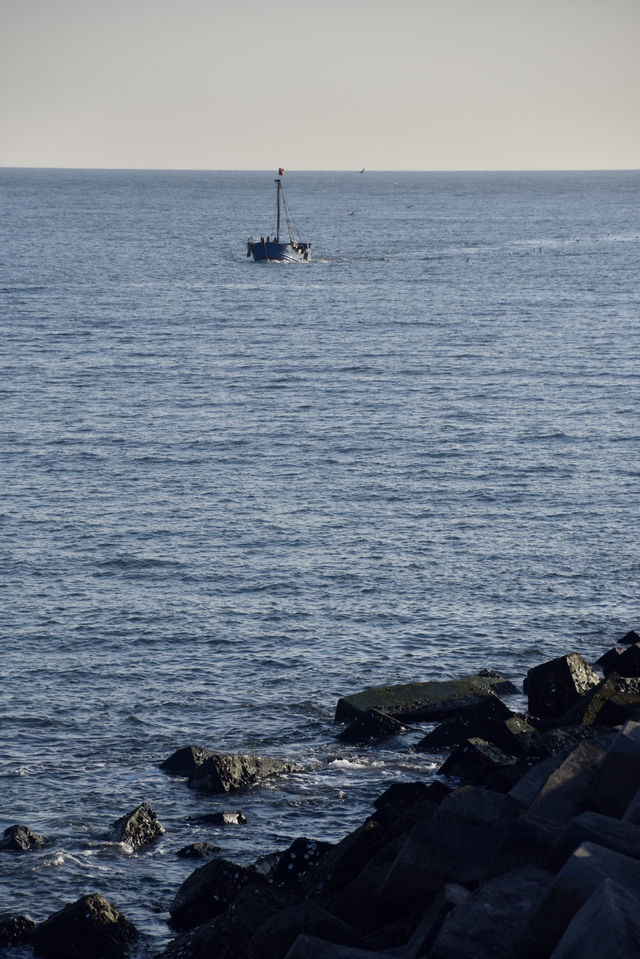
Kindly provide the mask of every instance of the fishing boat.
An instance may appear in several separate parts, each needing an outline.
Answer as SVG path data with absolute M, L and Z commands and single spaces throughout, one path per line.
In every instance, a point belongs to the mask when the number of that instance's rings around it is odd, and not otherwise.
M 311 243 L 301 241 L 297 238 L 294 224 L 289 212 L 282 183 L 282 178 L 285 172 L 283 168 L 279 168 L 278 175 L 275 180 L 276 186 L 276 226 L 275 235 L 262 235 L 259 240 L 249 239 L 247 246 L 247 257 L 253 256 L 254 261 L 276 261 L 295 262 L 308 261 L 311 256 Z M 281 231 L 282 211 L 286 222 L 288 239 L 281 238 Z

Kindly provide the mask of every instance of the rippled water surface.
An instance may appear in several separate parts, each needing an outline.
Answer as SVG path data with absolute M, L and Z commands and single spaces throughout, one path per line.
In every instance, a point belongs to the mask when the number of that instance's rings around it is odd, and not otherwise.
M 247 863 L 301 835 L 336 840 L 360 821 L 391 778 L 432 777 L 439 758 L 411 753 L 412 734 L 375 750 L 341 746 L 332 719 L 338 697 L 368 685 L 443 678 L 493 666 L 519 683 L 531 665 L 574 649 L 592 661 L 638 622 L 638 583 L 640 174 L 636 173 L 478 174 L 288 173 L 284 183 L 303 238 L 314 243 L 314 259 L 306 265 L 255 264 L 245 256 L 247 238 L 272 230 L 273 175 L 266 173 L 146 173 L 0 170 L 0 319 L 1 623 L 0 829 L 20 821 L 53 839 L 45 850 L 18 857 L 0 853 L 0 909 L 40 919 L 87 892 L 100 891 L 132 919 L 158 950 L 168 938 L 167 906 L 195 863 L 175 857 L 179 847 L 204 838 L 218 843 L 226 857 Z M 175 748 L 188 744 L 297 759 L 304 771 L 226 802 L 197 795 L 156 767 Z M 146 799 L 168 831 L 158 843 L 136 856 L 104 839 L 110 823 Z M 243 808 L 249 823 L 221 830 L 202 823 L 200 813 L 221 808 Z

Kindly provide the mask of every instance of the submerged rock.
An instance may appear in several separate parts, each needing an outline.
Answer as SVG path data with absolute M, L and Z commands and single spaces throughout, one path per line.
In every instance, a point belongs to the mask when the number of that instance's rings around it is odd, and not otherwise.
M 220 847 L 207 841 L 193 843 L 178 850 L 176 855 L 181 858 L 206 858 L 211 856 L 220 851 Z
M 191 745 L 177 750 L 170 756 L 160 764 L 160 768 L 168 772 L 176 775 L 188 777 L 200 764 L 213 755 L 212 751 L 205 748 Z
M 115 841 L 124 843 L 136 850 L 151 842 L 166 832 L 158 820 L 155 811 L 145 803 L 143 803 L 130 812 L 113 823 L 112 828 Z
M 130 946 L 137 940 L 138 934 L 134 925 L 100 894 L 93 894 L 85 896 L 55 913 L 35 928 L 33 935 L 33 946 L 35 954 L 51 959 L 119 959 L 128 955 Z
M 47 844 L 48 840 L 46 837 L 32 832 L 29 828 L 23 825 L 14 825 L 4 830 L 2 839 L 0 841 L 0 850 L 23 852 L 40 848 Z
M 188 786 L 205 792 L 218 794 L 231 792 L 247 788 L 270 776 L 298 771 L 302 768 L 296 764 L 274 759 L 237 754 L 220 754 L 214 753 L 198 766 L 189 777 Z
M 373 709 L 401 721 L 436 721 L 452 715 L 467 706 L 478 703 L 485 697 L 500 693 L 504 694 L 518 692 L 509 680 L 496 674 L 478 675 L 446 681 L 436 681 L 367 688 L 361 692 L 340 698 L 336 707 L 335 722 L 350 722 L 360 714 Z

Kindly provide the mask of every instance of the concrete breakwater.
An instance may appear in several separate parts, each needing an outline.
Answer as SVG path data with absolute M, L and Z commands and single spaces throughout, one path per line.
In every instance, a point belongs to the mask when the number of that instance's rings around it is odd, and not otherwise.
M 447 681 L 374 688 L 341 699 L 336 708 L 339 740 L 372 747 L 418 722 L 433 724 L 413 749 L 442 753 L 443 761 L 435 780 L 394 783 L 376 799 L 371 816 L 336 845 L 306 836 L 246 868 L 216 855 L 216 848 L 183 850 L 185 855 L 208 857 L 177 890 L 168 914 L 175 937 L 162 953 L 162 959 L 369 959 L 382 955 L 410 959 L 492 959 L 517 955 L 530 959 L 640 955 L 640 637 L 633 631 L 591 665 L 575 652 L 532 668 L 523 680 L 528 710 L 514 713 L 503 700 L 515 687 L 492 672 Z M 92 892 L 37 925 L 24 916 L 0 916 L 0 949 L 31 944 L 36 955 L 83 959 L 157 954 L 115 906 Z M 161 763 L 168 772 L 185 777 L 189 788 L 235 798 L 270 777 L 292 772 L 293 764 L 263 757 L 221 754 L 188 745 Z M 159 840 L 164 830 L 153 810 L 144 804 L 114 823 L 114 838 L 136 849 Z M 24 855 L 48 840 L 22 825 L 8 827 L 0 844 L 4 854 Z

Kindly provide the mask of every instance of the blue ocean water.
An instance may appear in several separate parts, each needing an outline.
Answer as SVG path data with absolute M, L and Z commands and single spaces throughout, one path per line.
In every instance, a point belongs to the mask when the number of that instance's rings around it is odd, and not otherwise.
M 0 910 L 43 918 L 87 892 L 100 891 L 139 926 L 151 952 L 169 939 L 168 904 L 195 863 L 175 857 L 179 847 L 204 838 L 219 844 L 225 857 L 246 863 L 301 836 L 337 840 L 369 813 L 371 800 L 395 778 L 430 778 L 440 759 L 411 752 L 412 735 L 369 749 L 341 746 L 332 719 L 338 697 L 371 685 L 444 678 L 491 666 L 520 683 L 528 667 L 573 650 L 592 661 L 638 622 L 640 263 L 639 173 L 288 173 L 284 184 L 303 239 L 313 241 L 314 259 L 306 264 L 256 264 L 245 256 L 247 237 L 273 231 L 272 173 L 52 171 L 0 169 L 0 389 L 1 553 L 0 829 L 19 822 L 53 839 L 45 850 L 18 857 L 0 853 Z M 172 751 L 187 744 L 296 759 L 304 771 L 223 803 L 194 793 L 156 767 Z M 151 804 L 168 833 L 138 855 L 105 840 L 110 824 L 144 800 Z M 220 807 L 244 810 L 248 825 L 215 829 L 197 817 Z

